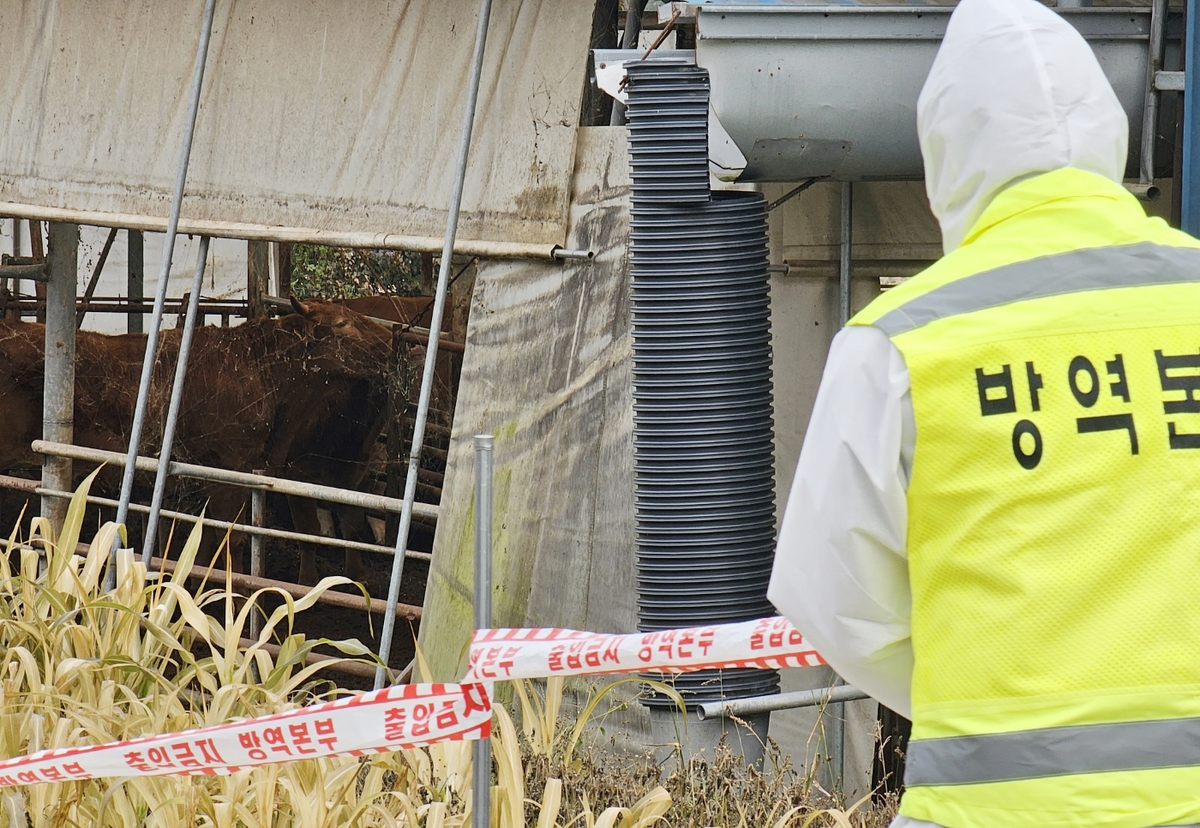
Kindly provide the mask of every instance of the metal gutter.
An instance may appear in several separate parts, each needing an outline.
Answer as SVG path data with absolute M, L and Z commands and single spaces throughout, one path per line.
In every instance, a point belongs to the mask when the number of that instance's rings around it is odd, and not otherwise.
M 880 179 L 919 179 L 923 172 L 916 131 L 916 102 L 954 7 L 831 5 L 767 5 L 696 3 L 696 59 L 712 76 L 712 104 L 717 117 L 748 161 L 743 181 L 797 181 L 820 175 L 847 180 Z M 1131 177 L 1139 176 L 1141 137 L 1147 97 L 1147 78 L 1155 77 L 1148 55 L 1151 44 L 1153 10 L 1146 8 L 1071 8 L 1058 10 L 1090 43 L 1130 119 Z M 1178 44 L 1168 31 L 1166 55 Z

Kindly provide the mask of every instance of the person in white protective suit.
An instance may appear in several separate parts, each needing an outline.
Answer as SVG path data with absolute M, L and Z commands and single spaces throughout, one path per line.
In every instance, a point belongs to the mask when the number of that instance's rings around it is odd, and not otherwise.
M 1128 120 L 1090 48 L 1070 24 L 1035 0 L 961 0 L 921 94 L 916 112 L 929 201 L 942 228 L 945 258 L 868 306 L 833 341 L 782 523 L 769 597 L 844 679 L 914 722 L 898 828 L 1196 825 L 1200 819 L 1200 382 L 1200 243 L 1152 218 L 1121 185 L 1127 160 Z

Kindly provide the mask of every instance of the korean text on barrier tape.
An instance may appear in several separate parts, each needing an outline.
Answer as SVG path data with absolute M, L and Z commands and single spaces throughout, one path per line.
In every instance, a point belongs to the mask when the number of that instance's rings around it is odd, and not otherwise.
M 0 763 L 0 787 L 93 778 L 168 775 L 226 774 L 251 767 L 315 757 L 355 756 L 399 750 L 441 741 L 477 739 L 490 734 L 491 702 L 482 684 L 416 684 L 397 686 L 282 713 L 183 732 L 87 747 L 52 749 Z
M 487 681 L 546 677 L 550 676 L 650 672 L 674 673 L 714 668 L 780 668 L 824 665 L 818 653 L 784 617 L 773 617 L 748 622 L 635 634 L 605 634 L 562 629 L 501 629 L 476 631 L 470 650 L 468 669 L 464 681 Z

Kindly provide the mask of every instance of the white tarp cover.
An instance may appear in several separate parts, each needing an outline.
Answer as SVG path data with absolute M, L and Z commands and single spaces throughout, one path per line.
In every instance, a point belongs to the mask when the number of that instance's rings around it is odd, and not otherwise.
M 183 210 L 185 219 L 427 237 L 443 235 L 478 16 L 478 0 L 218 0 Z M 161 218 L 166 216 L 176 171 L 204 2 L 200 0 L 0 0 L 0 120 L 0 202 Z M 459 239 L 554 244 L 563 240 L 593 4 L 582 0 L 503 0 L 494 4 L 459 233 Z

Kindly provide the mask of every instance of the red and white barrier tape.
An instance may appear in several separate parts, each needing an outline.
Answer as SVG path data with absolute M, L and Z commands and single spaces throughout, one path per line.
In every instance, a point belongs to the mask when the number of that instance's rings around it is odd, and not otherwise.
M 393 686 L 374 692 L 258 718 L 171 734 L 87 747 L 54 749 L 0 762 L 0 787 L 105 777 L 226 774 L 252 767 L 318 757 L 354 756 L 393 751 L 444 741 L 479 739 L 490 734 L 491 703 L 483 684 L 417 684 Z
M 784 617 L 774 617 L 745 622 L 647 633 L 625 634 L 604 634 L 561 629 L 497 629 L 476 631 L 470 649 L 468 669 L 463 681 L 487 681 L 596 674 L 655 672 L 673 673 L 715 668 L 783 668 L 821 665 L 825 663 L 807 641 Z
M 617 635 L 558 629 L 497 629 L 476 631 L 471 644 L 467 674 L 462 683 L 400 685 L 278 714 L 172 734 L 88 747 L 53 749 L 0 762 L 0 787 L 106 777 L 227 774 L 255 766 L 332 756 L 360 756 L 417 747 L 443 741 L 479 739 L 490 735 L 491 705 L 486 683 L 498 680 L 574 675 L 656 672 L 673 673 L 715 668 L 784 668 L 822 665 L 824 661 L 785 618 L 775 617 L 746 622 L 657 632 Z

